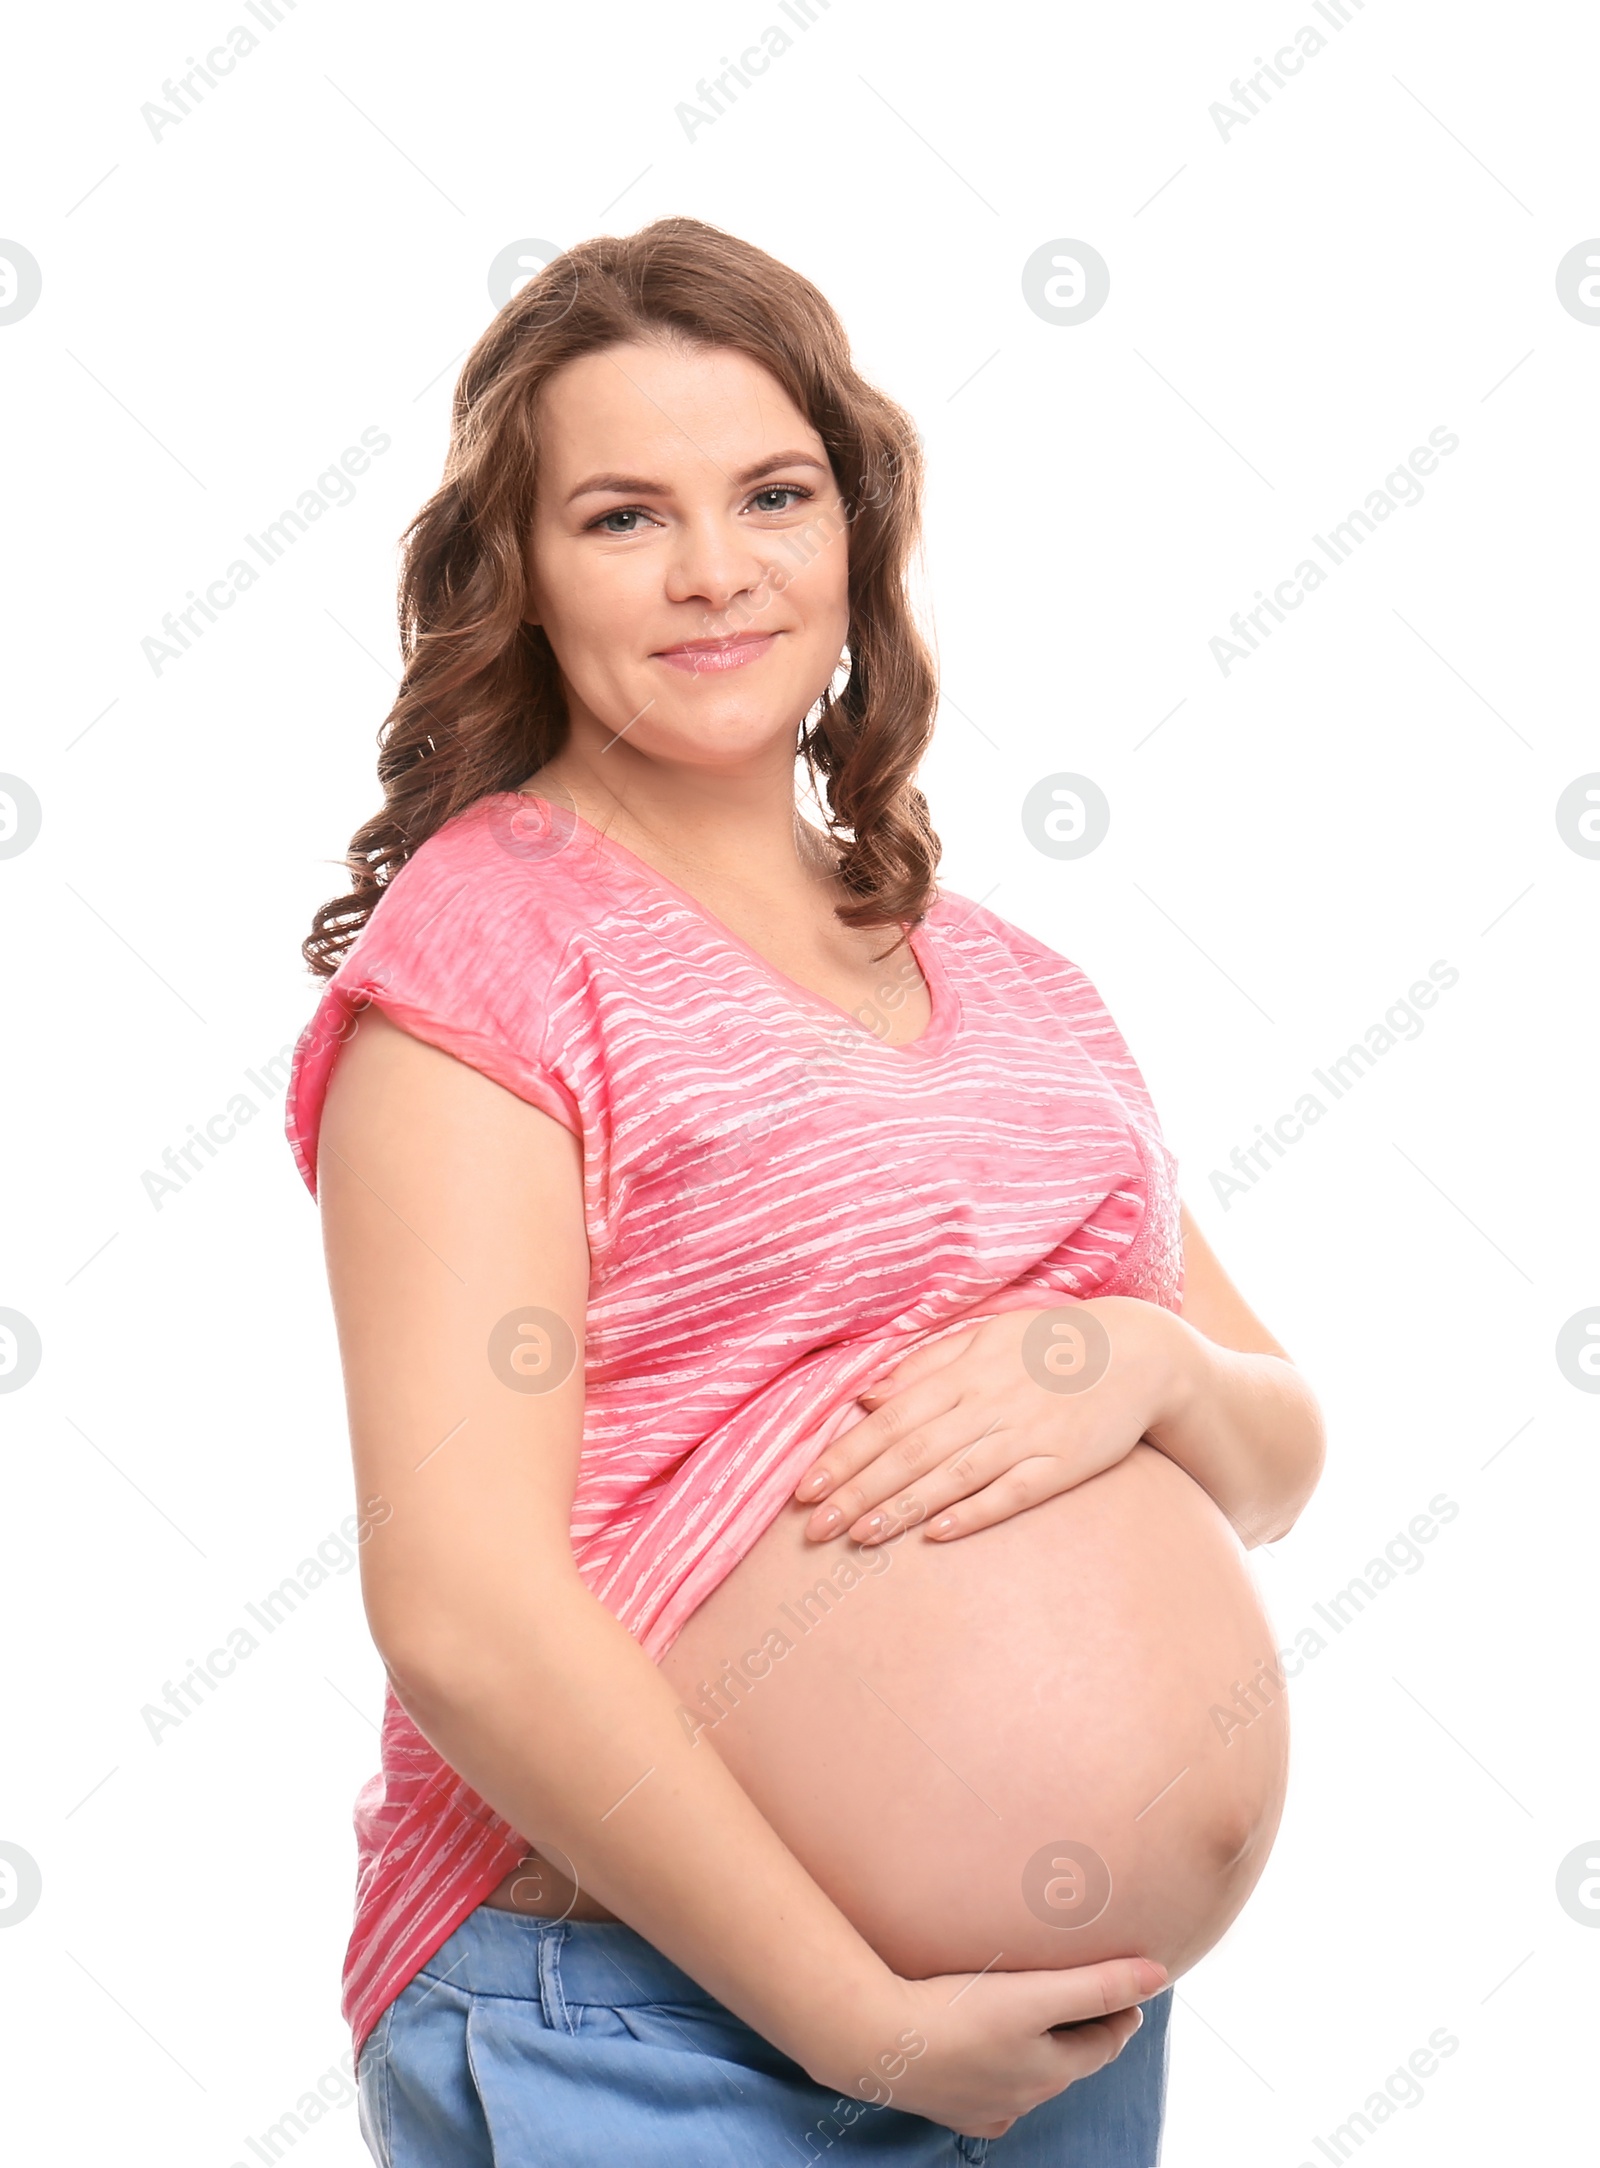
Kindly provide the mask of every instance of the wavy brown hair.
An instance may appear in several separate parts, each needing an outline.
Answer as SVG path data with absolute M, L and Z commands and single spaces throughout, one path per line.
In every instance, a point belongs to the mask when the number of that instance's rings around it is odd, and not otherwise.
M 455 388 L 451 438 L 441 485 L 404 534 L 397 606 L 404 675 L 379 735 L 378 773 L 386 801 L 356 832 L 343 862 L 353 887 L 317 910 L 302 954 L 319 977 L 336 970 L 397 868 L 449 819 L 485 794 L 514 788 L 562 750 L 569 727 L 559 669 L 543 628 L 526 623 L 525 540 L 533 524 L 539 391 L 563 364 L 622 341 L 668 340 L 737 350 L 769 370 L 824 440 L 848 519 L 849 678 L 801 723 L 797 747 L 817 787 L 849 900 L 837 913 L 850 926 L 917 923 L 932 902 L 939 844 L 914 775 L 931 733 L 937 692 L 933 663 L 912 615 L 907 572 L 920 539 L 921 443 L 907 414 L 855 373 L 842 324 L 815 285 L 751 244 L 692 218 L 662 218 L 628 238 L 595 237 L 554 258 L 499 311 L 470 354 Z

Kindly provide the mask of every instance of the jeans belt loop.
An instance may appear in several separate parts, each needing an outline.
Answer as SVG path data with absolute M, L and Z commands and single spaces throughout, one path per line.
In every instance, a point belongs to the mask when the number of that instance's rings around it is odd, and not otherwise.
M 577 2030 L 566 2002 L 560 1975 L 560 1953 L 567 1931 L 564 1923 L 553 1922 L 543 1928 L 539 1936 L 538 1953 L 538 1979 L 541 2013 L 547 2026 L 574 2035 Z

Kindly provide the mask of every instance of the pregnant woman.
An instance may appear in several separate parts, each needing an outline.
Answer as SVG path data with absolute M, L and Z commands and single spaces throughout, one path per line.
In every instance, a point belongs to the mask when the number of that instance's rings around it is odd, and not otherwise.
M 1085 973 L 998 914 L 937 887 L 937 841 L 913 778 L 931 730 L 936 683 L 906 597 L 922 472 L 909 419 L 856 375 L 840 325 L 816 288 L 765 254 L 696 221 L 673 219 L 557 257 L 498 314 L 462 372 L 445 480 L 407 535 L 400 609 L 406 675 L 381 740 L 386 805 L 352 840 L 352 892 L 320 910 L 305 954 L 329 983 L 295 1054 L 288 1133 L 322 1212 L 363 1518 L 363 1598 L 388 1677 L 380 1773 L 357 1800 L 358 1906 L 344 1977 L 367 2143 L 385 2168 L 773 2167 L 798 2158 L 1151 2168 L 1159 2153 L 1171 1981 L 1217 1941 L 1259 1878 L 1283 1805 L 1288 1731 L 1272 1636 L 1241 1553 L 1292 1526 L 1322 1463 L 1315 1400 L 1190 1224 L 1142 1077 Z

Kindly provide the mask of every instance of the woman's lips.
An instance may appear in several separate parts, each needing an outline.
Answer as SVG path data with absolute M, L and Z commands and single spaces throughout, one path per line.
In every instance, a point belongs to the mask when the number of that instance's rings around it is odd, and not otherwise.
M 772 646 L 777 635 L 770 633 L 763 635 L 744 635 L 721 641 L 688 642 L 657 653 L 654 658 L 673 668 L 693 674 L 699 674 L 736 669 L 760 657 Z

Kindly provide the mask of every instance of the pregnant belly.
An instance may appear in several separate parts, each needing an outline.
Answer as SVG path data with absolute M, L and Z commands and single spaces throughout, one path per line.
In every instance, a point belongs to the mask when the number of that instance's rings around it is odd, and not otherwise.
M 1230 1527 L 1206 1493 L 1161 1452 L 1142 1444 L 1113 1469 L 1006 1522 L 943 1545 L 912 1531 L 877 1549 L 802 1539 L 810 1508 L 790 1504 L 688 1623 L 661 1663 L 705 1749 L 720 1755 L 796 1856 L 890 1966 L 906 1978 L 969 1969 L 1075 1965 L 1126 1952 L 1154 1956 L 1176 1977 L 1217 1941 L 1256 1884 L 1278 1825 L 1287 1774 L 1287 1718 L 1271 1632 Z

